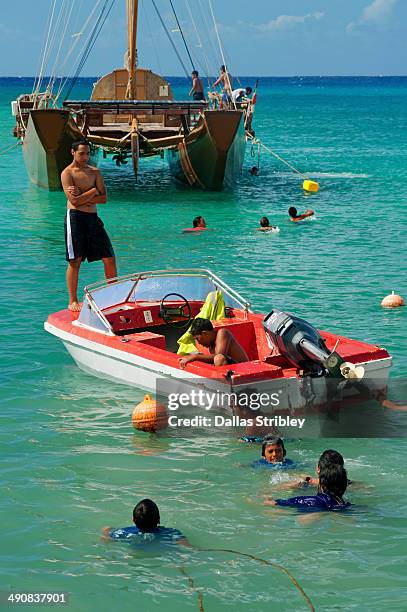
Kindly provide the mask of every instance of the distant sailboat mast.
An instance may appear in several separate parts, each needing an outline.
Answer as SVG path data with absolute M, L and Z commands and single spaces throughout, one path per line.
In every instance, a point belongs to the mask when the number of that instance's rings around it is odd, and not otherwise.
M 137 52 L 136 45 L 137 29 L 138 7 L 138 0 L 127 0 L 127 9 L 128 41 L 127 45 L 128 49 L 127 51 L 128 65 L 128 80 L 125 98 L 128 99 L 136 99 L 136 74 Z

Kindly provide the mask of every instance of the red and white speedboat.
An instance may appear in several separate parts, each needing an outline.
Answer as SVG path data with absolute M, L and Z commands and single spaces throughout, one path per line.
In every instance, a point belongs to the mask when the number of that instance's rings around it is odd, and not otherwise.
M 318 331 L 304 321 L 286 313 L 275 310 L 266 316 L 252 312 L 247 301 L 208 270 L 195 269 L 145 271 L 121 277 L 113 282 L 104 281 L 85 287 L 81 313 L 74 313 L 66 309 L 50 315 L 44 328 L 61 340 L 79 367 L 88 372 L 103 378 L 149 390 L 172 389 L 192 386 L 210 391 L 240 392 L 249 389 L 279 395 L 279 410 L 302 410 L 336 397 L 358 396 L 361 386 L 371 394 L 385 393 L 391 362 L 388 352 L 378 346 L 346 338 L 330 332 Z M 193 318 L 199 313 L 209 293 L 221 290 L 225 304 L 225 318 L 213 322 L 215 327 L 227 327 L 247 352 L 250 361 L 220 367 L 197 361 L 188 364 L 184 370 L 180 368 L 177 341 Z M 275 406 L 262 408 L 263 412 L 276 412 Z

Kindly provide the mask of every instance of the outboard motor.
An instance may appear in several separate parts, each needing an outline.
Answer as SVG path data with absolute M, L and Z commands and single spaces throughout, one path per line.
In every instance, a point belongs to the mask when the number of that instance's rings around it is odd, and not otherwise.
M 323 339 L 317 330 L 306 321 L 291 314 L 274 309 L 263 319 L 263 327 L 281 353 L 289 362 L 309 375 L 314 376 L 328 375 L 341 377 L 340 366 L 346 362 L 336 353 L 328 350 Z

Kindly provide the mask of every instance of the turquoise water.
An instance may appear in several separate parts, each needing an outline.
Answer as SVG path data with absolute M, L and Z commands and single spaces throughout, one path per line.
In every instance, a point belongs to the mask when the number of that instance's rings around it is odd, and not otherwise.
M 181 529 L 195 547 L 234 549 L 284 564 L 296 577 L 319 610 L 405 609 L 407 530 L 405 519 L 407 449 L 404 439 L 289 440 L 288 456 L 302 463 L 304 473 L 312 470 L 322 449 L 332 446 L 344 454 L 350 477 L 366 485 L 348 490 L 347 497 L 356 507 L 347 515 L 325 515 L 315 522 L 303 525 L 296 514 L 263 507 L 263 494 L 277 495 L 276 486 L 288 475 L 253 471 L 247 466 L 258 456 L 260 448 L 239 443 L 233 438 L 200 434 L 192 439 L 165 433 L 156 436 L 132 433 L 130 414 L 144 392 L 98 380 L 75 367 L 62 345 L 42 330 L 47 314 L 66 306 L 63 230 L 64 196 L 39 190 L 28 183 L 19 147 L 0 157 L 0 184 L 2 276 L 1 304 L 3 361 L 0 375 L 2 460 L 0 470 L 2 501 L 1 590 L 68 592 L 74 610 L 163 610 L 198 609 L 197 595 L 180 566 L 203 593 L 205 610 L 299 610 L 307 608 L 287 577 L 270 567 L 232 553 L 181 550 L 173 554 L 145 554 L 120 545 L 99 542 L 101 527 L 130 525 L 132 505 L 147 495 L 159 504 L 163 524 Z M 407 298 L 405 256 L 407 180 L 407 79 L 273 79 L 261 81 L 254 128 L 263 141 L 321 184 L 317 196 L 303 196 L 301 179 L 266 154 L 261 154 L 259 178 L 252 178 L 247 171 L 258 159 L 248 148 L 242 180 L 234 192 L 202 193 L 175 186 L 162 160 L 146 160 L 137 187 L 127 166 L 120 170 L 104 161 L 101 166 L 109 192 L 109 204 L 99 210 L 116 250 L 120 272 L 187 266 L 207 267 L 251 300 L 254 310 L 267 313 L 273 306 L 289 310 L 324 328 L 385 346 L 393 356 L 391 398 L 405 404 L 406 309 L 382 310 L 379 301 L 393 289 Z M 13 144 L 9 101 L 32 86 L 26 79 L 4 79 L 0 81 L 0 127 L 2 149 Z M 288 206 L 316 209 L 316 219 L 298 226 L 287 221 Z M 203 214 L 214 232 L 198 236 L 180 234 L 196 214 Z M 102 267 L 96 263 L 81 269 L 80 286 L 102 278 Z M 264 235 L 254 230 L 263 214 L 280 227 L 279 235 Z M 395 414 L 401 435 L 405 435 L 406 418 Z M 77 98 L 88 93 L 91 81 L 83 81 Z M 186 88 L 175 80 L 176 95 L 182 97 Z

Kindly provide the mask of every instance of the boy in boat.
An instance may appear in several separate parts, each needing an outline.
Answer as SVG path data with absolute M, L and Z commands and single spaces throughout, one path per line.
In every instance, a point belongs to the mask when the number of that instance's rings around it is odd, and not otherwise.
M 314 211 L 311 209 L 306 210 L 305 212 L 299 215 L 297 213 L 297 209 L 294 207 L 290 207 L 288 211 L 289 216 L 291 221 L 296 222 L 302 221 L 304 219 L 308 217 L 310 217 L 314 215 Z
M 106 278 L 112 278 L 117 276 L 116 263 L 113 249 L 109 238 L 104 228 L 103 223 L 97 214 L 96 205 L 107 203 L 106 190 L 102 176 L 98 169 L 88 164 L 90 155 L 90 144 L 85 140 L 73 142 L 71 152 L 73 156 L 73 162 L 61 173 L 61 181 L 67 200 L 67 211 L 65 219 L 65 231 L 66 259 L 68 263 L 66 278 L 69 297 L 69 304 L 68 308 L 72 311 L 80 311 L 77 294 L 79 271 L 82 261 L 87 258 L 89 262 L 102 259 Z
M 194 339 L 204 347 L 209 348 L 210 354 L 193 353 L 180 359 L 180 366 L 183 370 L 189 362 L 199 361 L 217 366 L 244 362 L 249 360 L 247 354 L 243 348 L 236 340 L 231 332 L 225 328 L 215 329 L 209 319 L 197 317 L 192 322 L 190 332 Z
M 232 90 L 232 77 L 223 64 L 220 68 L 220 75 L 216 81 L 214 82 L 213 87 L 215 87 L 220 84 L 224 85 L 223 86 L 222 104 L 223 108 L 227 108 L 231 100 Z
M 205 100 L 204 89 L 202 81 L 199 77 L 198 71 L 194 70 L 192 73 L 192 87 L 189 92 L 189 96 L 193 95 L 193 100 L 196 101 Z
M 265 216 L 260 219 L 260 227 L 256 228 L 259 231 L 274 231 L 278 230 L 278 227 L 276 226 L 271 226 L 269 223 L 269 219 Z
M 103 540 L 125 541 L 135 544 L 141 544 L 147 542 L 155 542 L 163 544 L 170 544 L 189 545 L 188 541 L 182 533 L 175 529 L 160 526 L 160 515 L 159 510 L 155 502 L 149 499 L 143 499 L 133 508 L 133 518 L 134 526 L 115 529 L 107 527 L 103 529 Z

